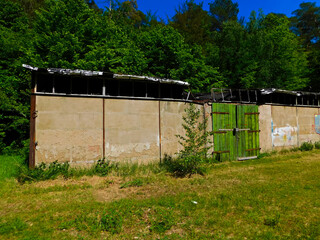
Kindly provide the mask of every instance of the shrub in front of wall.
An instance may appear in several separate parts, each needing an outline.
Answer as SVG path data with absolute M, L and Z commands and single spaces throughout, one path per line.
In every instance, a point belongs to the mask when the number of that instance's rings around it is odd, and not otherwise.
M 299 151 L 311 151 L 313 149 L 314 145 L 310 142 L 306 142 L 302 143 L 302 144 L 299 149 L 301 150 Z
M 30 169 L 25 166 L 20 166 L 17 176 L 17 178 L 18 182 L 22 183 L 35 181 L 39 181 L 53 179 L 57 178 L 57 176 L 61 175 L 67 179 L 70 175 L 70 167 L 69 163 L 60 163 L 56 161 L 47 165 L 44 163 L 42 163 L 37 166 L 33 169 Z
M 185 132 L 185 135 L 175 135 L 178 139 L 179 144 L 182 146 L 182 150 L 178 153 L 178 157 L 174 159 L 170 157 L 165 157 L 163 163 L 166 169 L 170 172 L 179 177 L 191 176 L 193 174 L 204 174 L 203 168 L 201 164 L 209 161 L 204 161 L 208 158 L 207 156 L 209 151 L 212 147 L 212 143 L 209 137 L 213 134 L 211 131 L 207 131 L 207 126 L 208 120 L 205 116 L 205 112 L 201 112 L 194 104 L 190 104 L 188 108 L 185 109 L 185 113 L 182 119 L 183 121 L 182 126 Z
M 18 172 L 17 177 L 18 182 L 23 183 L 35 181 L 40 181 L 52 179 L 56 179 L 59 176 L 63 176 L 64 178 L 68 178 L 74 176 L 78 177 L 87 175 L 91 176 L 94 175 L 103 176 L 107 176 L 113 169 L 117 169 L 118 165 L 110 162 L 109 160 L 102 159 L 97 161 L 97 163 L 90 168 L 86 169 L 81 169 L 71 168 L 68 162 L 64 163 L 60 163 L 56 161 L 49 164 L 42 163 L 37 166 L 33 169 L 29 169 L 26 165 L 21 165 Z
M 165 155 L 165 156 L 161 165 L 169 172 L 173 174 L 174 176 L 179 177 L 191 176 L 193 174 L 199 174 L 203 175 L 205 173 L 205 169 L 202 167 L 201 163 L 203 163 L 203 160 L 198 156 L 193 156 L 191 155 L 183 157 L 173 158 L 171 156 Z
M 109 160 L 103 159 L 100 160 L 99 159 L 95 165 L 94 164 L 93 171 L 95 175 L 103 176 L 107 176 L 112 170 L 112 169 L 117 168 L 117 166 L 116 164 L 112 164 Z
M 314 145 L 315 149 L 320 149 L 320 141 L 316 142 L 315 143 Z

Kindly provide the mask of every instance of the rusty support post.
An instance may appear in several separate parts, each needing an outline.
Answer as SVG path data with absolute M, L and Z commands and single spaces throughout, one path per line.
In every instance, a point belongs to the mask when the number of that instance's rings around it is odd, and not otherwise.
M 33 71 L 32 76 L 32 87 L 31 91 L 30 108 L 30 136 L 29 155 L 29 162 L 28 164 L 30 169 L 33 169 L 35 166 L 35 159 L 36 141 L 35 136 L 36 128 L 35 124 L 36 118 L 36 95 L 35 95 L 37 83 L 36 79 L 36 75 Z

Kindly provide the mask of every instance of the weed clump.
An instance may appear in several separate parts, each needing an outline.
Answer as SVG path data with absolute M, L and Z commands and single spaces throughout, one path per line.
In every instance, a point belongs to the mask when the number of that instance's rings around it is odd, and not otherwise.
M 193 174 L 197 174 L 204 175 L 205 171 L 204 167 L 200 165 L 205 161 L 200 158 L 196 156 L 181 157 L 173 158 L 166 154 L 163 160 L 162 165 L 166 170 L 174 175 L 174 176 L 179 177 L 184 177 L 188 175 L 190 176 Z
M 274 227 L 279 223 L 280 218 L 280 214 L 279 213 L 275 214 L 276 215 L 270 217 L 266 217 L 264 220 L 264 225 Z
M 37 166 L 33 169 L 30 169 L 23 165 L 19 169 L 16 177 L 19 183 L 23 183 L 37 181 L 42 181 L 46 180 L 55 179 L 60 175 L 66 179 L 75 176 L 79 177 L 82 176 L 91 176 L 95 175 L 102 176 L 106 176 L 114 169 L 118 167 L 118 165 L 114 164 L 107 160 L 103 159 L 97 161 L 97 163 L 90 168 L 86 169 L 77 169 L 71 168 L 68 162 L 64 163 L 60 163 L 56 161 L 49 164 L 42 163 Z
M 112 234 L 120 233 L 122 229 L 123 221 L 123 217 L 117 211 L 113 210 L 108 213 L 104 213 L 100 220 L 100 226 L 102 230 L 110 232 Z
M 158 233 L 163 233 L 171 228 L 175 223 L 174 218 L 172 213 L 173 212 L 168 209 L 164 209 L 157 207 L 154 211 L 153 217 L 151 221 L 151 225 L 150 230 L 155 232 Z
M 18 182 L 22 183 L 36 181 L 41 181 L 46 180 L 53 179 L 57 178 L 58 175 L 62 175 L 64 178 L 68 178 L 70 174 L 69 173 L 70 166 L 69 163 L 59 163 L 57 161 L 50 163 L 48 167 L 45 163 L 42 163 L 34 168 L 35 169 L 28 169 L 27 167 L 23 166 L 20 167 L 18 172 L 17 177 Z
M 316 149 L 320 149 L 320 141 L 318 141 L 314 143 L 315 150 Z
M 93 171 L 95 175 L 104 176 L 106 176 L 110 173 L 113 168 L 117 167 L 117 165 L 115 164 L 110 164 L 112 163 L 108 160 L 103 159 L 99 160 L 97 162 L 93 167 Z
M 144 183 L 142 179 L 137 179 L 123 183 L 120 187 L 120 189 L 131 187 L 138 187 L 143 186 Z
M 301 150 L 299 151 L 311 151 L 313 149 L 314 145 L 310 142 L 306 142 L 302 143 L 302 144 L 299 149 Z

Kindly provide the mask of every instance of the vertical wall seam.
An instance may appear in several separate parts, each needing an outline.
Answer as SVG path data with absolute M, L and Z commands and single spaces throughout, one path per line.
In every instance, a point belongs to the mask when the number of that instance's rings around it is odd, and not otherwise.
M 211 117 L 211 127 L 213 133 L 214 130 L 214 126 L 213 111 L 214 103 L 212 103 L 211 108 L 211 115 L 210 113 Z M 212 134 L 212 158 L 214 158 L 214 154 L 213 152 L 215 151 L 214 140 L 214 134 Z
M 298 111 L 298 107 L 296 107 L 296 117 L 297 131 L 297 147 L 301 146 L 300 145 L 299 136 L 300 136 L 299 132 L 300 132 L 299 122 Z
M 202 107 L 203 105 L 203 124 L 205 125 L 204 128 L 204 133 L 205 135 L 207 131 L 206 127 L 207 129 L 208 122 L 205 126 L 206 116 L 206 112 L 205 103 L 203 103 Z M 206 158 L 208 153 L 206 151 L 206 156 L 205 156 Z M 208 145 L 206 141 L 206 143 L 206 148 Z
M 103 112 L 102 110 L 103 114 L 103 159 L 104 159 L 106 155 L 105 154 L 105 146 L 106 148 L 105 141 L 105 100 L 103 97 L 102 101 L 103 99 L 103 105 L 102 103 L 103 107 Z
M 273 105 L 270 105 L 271 120 L 271 124 L 270 122 L 271 126 L 271 134 L 270 132 L 271 136 L 271 140 L 272 148 L 272 152 L 274 149 L 274 141 L 273 136 L 274 126 L 273 117 L 273 113 L 272 108 L 273 110 Z
M 162 148 L 161 144 L 162 146 L 161 139 L 161 112 L 160 101 L 158 101 L 158 105 L 159 117 L 159 152 L 160 164 L 162 160 Z

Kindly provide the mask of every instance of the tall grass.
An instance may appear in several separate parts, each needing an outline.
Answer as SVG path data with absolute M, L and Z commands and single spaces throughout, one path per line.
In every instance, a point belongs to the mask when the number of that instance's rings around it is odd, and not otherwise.
M 75 167 L 71 168 L 68 162 L 64 163 L 60 163 L 56 161 L 49 164 L 42 163 L 37 166 L 33 169 L 28 169 L 28 167 L 24 165 L 20 165 L 17 171 L 15 171 L 15 175 L 18 181 L 18 182 L 22 183 L 38 181 L 51 180 L 55 179 L 60 176 L 66 179 L 71 178 L 75 178 L 85 176 L 102 176 L 102 177 L 110 175 L 124 178 L 129 177 L 133 177 L 138 175 L 142 175 L 155 174 L 165 170 L 163 166 L 157 163 L 144 164 L 130 163 L 124 163 L 112 162 L 108 160 L 103 159 L 98 161 L 90 167 L 85 168 L 83 167 Z
M 19 156 L 14 156 L 0 155 L 0 181 L 11 178 L 14 178 L 17 174 L 21 165 L 24 165 L 24 162 L 23 157 Z

